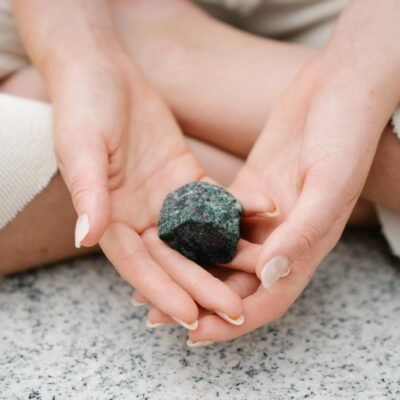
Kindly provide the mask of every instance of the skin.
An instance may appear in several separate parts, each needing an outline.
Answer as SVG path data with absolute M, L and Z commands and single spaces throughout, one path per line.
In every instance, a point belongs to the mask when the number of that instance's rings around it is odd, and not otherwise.
M 281 295 L 276 296 L 276 299 L 271 299 L 273 301 L 267 302 L 267 306 L 262 307 L 272 311 L 267 317 L 268 320 L 265 319 L 265 315 L 260 315 L 260 313 L 254 313 L 254 310 L 259 310 L 262 305 L 261 300 L 265 301 L 266 297 L 268 300 L 269 293 L 264 295 L 265 291 L 260 290 L 254 298 L 260 303 L 256 303 L 256 307 L 249 307 L 249 312 L 252 313 L 252 319 L 248 321 L 247 327 L 244 326 L 239 328 L 226 326 L 223 322 L 218 321 L 212 317 L 204 320 L 204 324 L 201 323 L 199 330 L 190 334 L 191 338 L 196 341 L 207 340 L 211 339 L 214 340 L 224 340 L 228 338 L 232 338 L 256 327 L 264 323 L 277 318 L 285 313 L 287 309 L 297 296 L 307 282 L 310 278 L 311 274 L 309 268 L 308 273 L 300 274 L 301 278 L 293 284 L 293 290 L 289 292 L 288 296 Z M 382 194 L 380 195 L 372 190 L 370 189 L 373 187 L 372 180 L 369 180 L 366 187 L 368 189 L 363 192 L 367 193 L 370 198 L 375 196 L 375 200 L 388 206 L 392 206 L 394 208 L 398 207 L 398 202 L 394 201 L 390 201 L 387 197 L 386 201 L 382 199 Z M 389 147 L 386 149 L 392 148 L 388 152 L 384 151 L 380 154 L 388 153 L 392 153 L 393 157 L 397 159 L 396 139 L 392 136 L 388 135 L 384 135 L 381 142 L 385 148 L 387 146 Z M 204 73 L 201 77 L 199 73 L 197 76 L 199 79 L 193 81 L 199 82 L 199 86 L 208 87 L 204 85 Z M 179 54 L 176 56 L 185 66 L 185 62 L 191 63 L 191 60 L 187 60 L 184 56 L 180 60 L 181 54 L 178 49 L 177 53 Z M 166 79 L 166 84 L 162 87 L 166 90 L 163 93 L 166 98 L 168 98 L 168 86 L 169 81 Z M 268 186 L 260 182 L 256 182 L 255 187 L 250 188 L 254 190 L 259 187 L 263 187 Z M 382 158 L 379 154 L 376 158 L 376 161 L 373 167 L 380 164 L 382 162 Z M 243 180 L 241 185 L 246 185 L 250 181 L 248 173 Z M 157 315 L 154 314 L 154 308 L 150 313 L 152 322 L 154 317 L 157 322 Z M 233 115 L 229 118 L 233 120 L 232 123 L 234 124 L 238 123 L 240 127 L 240 121 L 236 120 Z M 249 75 L 254 76 L 258 76 L 257 73 L 258 70 L 253 69 Z M 234 93 L 236 92 L 230 91 L 231 97 L 227 95 L 226 99 L 229 99 L 234 98 Z M 207 93 L 203 91 L 204 96 L 196 96 L 202 99 L 206 98 Z M 262 153 L 263 157 L 261 158 L 265 159 L 265 154 L 269 153 L 265 151 L 266 149 L 265 147 Z M 258 164 L 256 171 L 262 170 L 262 164 Z M 175 112 L 178 108 L 179 111 L 179 103 L 175 103 Z M 156 71 L 153 76 L 153 79 L 158 80 Z M 240 52 L 240 50 L 236 49 L 239 53 L 238 60 L 242 59 Z M 216 103 L 222 104 L 226 105 L 226 102 L 220 101 Z M 208 32 L 212 29 L 209 26 L 208 29 L 202 32 Z M 312 265 L 312 262 L 306 260 L 305 263 Z M 280 68 L 282 67 L 284 70 L 284 64 L 279 64 Z M 253 234 L 253 238 L 257 238 L 257 234 Z M 160 45 L 166 47 L 165 42 Z M 278 307 L 279 303 L 283 305 L 283 307 Z M 277 151 L 271 158 L 276 154 L 281 154 Z M 280 292 L 284 292 L 287 287 L 283 289 Z M 172 99 L 169 104 L 174 104 Z M 286 149 L 282 149 L 282 154 L 283 154 Z M 198 61 L 197 63 L 192 63 L 195 65 L 199 65 Z M 283 120 L 282 115 L 278 119 Z M 226 329 L 222 329 L 222 325 L 226 327 Z M 193 79 L 193 72 L 191 75 L 192 81 Z M 278 176 L 279 171 L 274 175 Z M 196 26 L 192 22 L 191 26 Z M 269 233 L 266 229 L 264 233 Z M 186 124 L 187 128 L 191 125 Z M 177 66 L 178 69 L 181 73 L 181 70 L 179 70 L 179 66 Z M 231 62 L 229 65 L 235 64 Z M 263 68 L 267 67 L 263 64 Z M 256 116 L 253 120 L 257 120 Z M 228 140 L 232 140 L 230 136 Z M 258 299 L 255 298 L 261 295 Z M 216 36 L 214 34 L 214 41 Z M 331 242 L 330 247 L 333 246 Z M 176 49 L 172 50 L 176 52 Z M 383 125 L 380 131 L 382 131 Z M 219 134 L 217 138 L 220 138 Z M 242 95 L 243 91 L 240 92 Z M 149 36 L 151 37 L 151 32 Z M 169 65 L 167 62 L 167 67 Z M 180 88 L 178 84 L 178 89 Z M 151 60 L 151 57 L 148 58 Z M 376 108 L 379 110 L 379 107 Z M 223 121 L 223 118 L 220 119 Z M 185 119 L 182 120 L 185 122 Z M 207 126 L 210 127 L 210 124 Z M 387 130 L 390 132 L 390 129 Z M 321 254 L 318 255 L 321 257 Z M 378 154 L 380 153 L 378 150 Z
M 129 49 L 162 93 L 181 116 L 180 121 L 186 116 L 188 128 L 192 125 L 193 136 L 202 137 L 207 141 L 218 140 L 214 145 L 225 144 L 228 150 L 240 152 L 244 158 L 247 154 L 243 149 L 250 148 L 257 136 L 258 127 L 262 126 L 263 116 L 261 109 L 262 103 L 271 104 L 266 110 L 269 114 L 273 101 L 278 97 L 284 86 L 304 60 L 309 58 L 312 50 L 273 42 L 244 34 L 209 18 L 196 8 L 181 2 L 175 2 L 177 13 L 185 12 L 185 19 L 181 19 L 183 27 L 176 23 L 175 15 L 154 14 L 160 8 L 145 2 L 137 2 L 133 8 L 132 3 L 119 1 L 115 6 L 115 19 L 121 35 Z M 73 224 L 74 212 L 59 174 L 44 192 L 39 195 L 7 228 L 1 231 L 2 254 L 8 254 L 2 265 L 2 273 L 10 273 L 89 252 L 90 249 L 77 250 L 73 246 Z M 218 78 L 219 70 L 217 60 L 206 52 L 199 54 L 193 53 L 193 43 L 203 38 L 203 47 L 207 46 L 215 52 L 220 52 L 222 40 L 239 41 L 253 62 L 248 62 L 248 74 L 242 74 L 235 70 L 229 80 L 217 79 L 221 86 L 213 98 L 206 96 L 203 69 L 212 69 Z M 241 160 L 204 143 L 192 141 L 192 149 L 213 178 L 225 185 L 230 183 L 242 164 Z M 16 74 L 1 85 L 2 91 L 21 96 L 45 101 L 49 100 L 42 81 L 34 69 L 30 68 Z M 174 90 L 168 90 L 168 74 L 179 68 L 176 62 L 184 53 L 186 69 L 180 69 L 175 82 L 181 91 L 189 84 L 187 80 L 190 72 L 194 74 L 196 85 L 180 109 Z M 242 94 L 231 117 L 233 121 L 224 129 L 226 118 L 220 104 L 226 104 L 237 90 L 241 90 Z M 274 89 L 259 92 L 252 108 L 247 106 L 252 91 L 258 84 L 256 80 L 248 79 L 249 74 L 272 79 L 259 82 Z M 358 225 L 370 218 L 370 208 L 364 203 L 358 209 L 353 222 Z M 198 105 L 198 98 L 205 98 L 209 103 L 203 114 L 192 112 Z M 240 46 L 226 55 L 226 62 L 234 62 L 240 55 Z M 169 48 L 173 53 L 154 61 L 153 54 L 159 54 L 160 47 Z M 37 231 L 37 225 L 31 223 L 32 219 L 47 222 Z M 148 18 L 158 17 L 157 23 L 149 27 Z M 282 68 L 277 69 L 271 61 L 273 56 Z M 260 74 L 252 65 L 259 65 L 260 72 L 266 70 L 268 74 Z M 162 68 L 153 69 L 153 64 L 165 63 Z M 211 126 L 219 135 L 209 136 Z M 165 71 L 165 75 L 156 75 L 156 71 Z M 388 154 L 382 154 L 381 165 Z M 280 71 L 280 76 L 274 75 L 274 71 Z M 214 39 L 223 36 L 221 42 Z M 371 187 L 380 182 L 376 179 Z M 56 204 L 65 204 L 60 209 Z M 393 148 L 388 142 L 387 149 Z M 232 134 L 235 140 L 229 140 Z M 204 32 L 211 32 L 205 37 Z M 390 140 L 392 135 L 385 135 Z M 181 41 L 184 36 L 187 42 Z M 237 110 L 242 110 L 241 116 Z
M 233 146 L 237 149 L 246 148 L 246 142 L 251 134 L 246 136 L 240 134 L 241 132 L 245 132 L 246 128 L 245 124 L 246 119 L 243 120 L 245 121 L 238 124 L 240 129 L 230 129 L 225 131 L 225 138 L 230 133 L 235 140 L 229 140 L 229 145 Z M 206 130 L 207 124 L 204 123 L 202 124 L 200 119 L 191 118 L 189 112 L 189 117 L 186 117 L 186 125 L 189 129 L 191 126 L 190 133 L 201 135 L 201 132 L 209 131 L 207 128 Z M 251 65 L 254 63 L 249 62 L 250 67 L 248 74 L 244 74 L 240 70 L 241 74 L 237 73 L 237 77 L 240 85 L 245 87 L 249 81 L 249 76 L 258 76 L 251 73 L 255 72 L 251 68 Z M 256 129 L 251 128 L 257 125 L 254 123 L 254 119 L 257 122 L 262 121 L 262 113 L 258 113 L 255 118 L 247 118 L 248 126 L 247 132 L 251 132 L 254 136 L 258 135 Z M 212 118 L 204 118 L 204 120 L 211 121 L 211 124 L 214 124 L 215 127 L 222 127 L 224 121 L 226 121 L 226 117 L 222 118 L 215 118 L 216 113 L 213 111 L 210 112 Z M 243 272 L 238 275 L 234 275 L 234 278 L 229 278 L 234 282 L 238 282 L 247 280 L 254 283 L 254 277 L 247 273 Z M 195 91 L 190 92 L 188 100 L 189 107 L 190 105 L 192 100 L 196 105 L 195 100 L 199 98 L 197 95 L 202 93 L 201 90 L 205 91 L 204 90 L 204 86 L 199 84 L 197 89 L 195 86 L 195 88 L 199 93 Z M 227 87 L 220 88 L 226 90 L 221 90 L 216 97 L 219 99 L 223 98 L 223 93 L 227 93 L 226 98 L 229 100 L 234 97 L 229 97 L 230 93 L 232 92 L 232 88 L 228 85 L 230 80 L 227 80 Z M 243 103 L 238 103 L 242 106 L 237 108 L 244 109 L 244 115 L 246 116 L 254 114 L 254 110 L 253 107 L 250 107 L 246 104 L 253 104 L 243 101 Z M 173 94 L 170 94 L 169 98 L 173 98 L 168 100 L 174 110 L 178 115 L 180 122 L 185 120 L 184 115 L 179 113 L 179 107 L 175 105 L 174 107 Z M 160 90 L 164 97 L 164 98 L 168 98 L 168 94 L 166 89 L 165 89 L 168 85 L 169 80 L 167 74 L 168 70 L 166 70 L 166 73 L 164 86 L 160 84 L 159 86 Z M 261 39 L 254 39 L 254 48 L 257 50 L 253 52 L 259 56 L 261 46 Z M 178 86 L 180 83 L 184 89 L 184 85 L 189 83 L 184 79 L 188 77 L 188 73 L 185 74 L 178 74 L 175 76 L 182 76 L 182 79 L 177 82 Z M 216 28 L 221 27 L 221 32 L 228 36 L 229 29 L 219 24 L 212 25 L 214 29 L 218 29 Z M 265 98 L 261 94 L 258 104 L 255 100 L 256 105 L 255 109 L 262 109 L 263 107 Z M 268 41 L 263 41 L 266 42 L 266 51 L 269 45 L 268 49 L 274 49 L 278 55 L 276 44 L 272 42 Z M 243 34 L 243 42 L 247 45 L 243 47 L 247 50 L 251 41 L 248 35 Z M 207 66 L 211 65 L 215 65 L 216 58 L 205 58 L 204 64 Z M 197 58 L 191 58 L 193 55 L 193 51 L 191 54 L 190 51 L 188 53 L 189 56 L 187 60 L 190 63 L 194 63 L 195 60 L 197 65 L 199 58 L 197 53 Z M 159 75 L 155 77 L 153 71 L 153 76 L 151 69 L 150 67 L 148 73 L 151 78 L 156 84 L 158 79 L 159 82 L 161 78 Z M 178 54 L 175 53 L 168 61 L 170 61 L 169 67 L 172 68 L 174 67 L 173 61 L 175 56 L 180 55 L 179 50 L 180 50 L 178 46 Z M 150 50 L 156 48 L 156 50 L 160 43 L 155 42 L 150 40 L 149 47 Z M 265 57 L 264 64 L 261 64 L 261 66 L 266 67 L 270 67 L 271 61 L 269 57 Z M 229 279 L 225 282 L 231 287 L 238 290 L 237 286 L 247 286 L 245 285 L 237 285 L 231 284 L 231 281 Z M 240 48 L 238 47 L 233 50 L 231 54 L 226 54 L 226 57 L 230 56 L 233 57 L 233 53 L 240 52 Z M 137 49 L 137 54 L 140 54 L 140 51 L 143 51 L 143 46 L 145 45 L 142 40 L 141 48 Z M 289 51 L 288 47 L 284 47 L 282 50 L 282 56 Z M 240 34 L 232 29 L 232 34 L 236 39 Z M 279 97 L 280 93 L 275 93 L 275 91 L 271 97 L 272 99 Z M 146 56 L 143 56 L 142 61 L 142 65 L 145 65 L 148 60 L 146 60 Z M 304 54 L 310 57 L 310 50 L 305 49 Z M 237 294 L 242 295 L 243 293 L 248 296 L 248 290 L 242 290 L 242 292 Z M 288 70 L 293 72 L 296 68 L 291 65 L 288 68 Z M 292 78 L 292 76 L 288 76 L 285 82 L 283 82 L 282 86 Z M 254 80 L 251 80 L 253 87 L 256 87 L 260 83 L 256 84 L 254 82 Z M 165 38 L 160 40 L 161 45 L 165 45 Z M 300 49 L 296 48 L 296 55 L 301 53 Z M 299 67 L 304 60 L 299 60 L 297 68 Z M 198 71 L 199 75 L 199 82 L 201 82 L 200 75 L 201 69 L 200 67 Z M 255 93 L 251 93 L 249 89 L 248 99 Z M 240 137 L 244 137 L 246 141 L 240 142 Z M 219 322 L 215 323 L 215 327 L 219 329 Z M 189 46 L 188 49 L 189 50 L 191 49 L 190 44 L 184 43 L 184 45 Z M 237 114 L 233 113 L 232 117 L 235 122 L 235 115 Z M 221 107 L 217 108 L 217 112 L 221 112 Z M 201 22 L 206 20 L 203 15 Z M 250 56 L 251 54 L 246 52 L 246 56 Z M 230 128 L 234 128 L 234 124 L 233 122 Z M 192 71 L 189 67 L 187 72 Z M 190 96 L 193 93 L 193 100 Z M 182 46 L 182 43 L 178 43 L 178 45 Z M 242 277 L 238 281 L 238 276 Z M 198 126 L 198 129 L 196 130 L 195 126 Z M 219 321 L 224 324 L 223 320 Z M 201 339 L 201 328 L 200 331 L 199 329 Z M 186 39 L 188 36 L 186 31 L 186 33 Z M 283 63 L 279 63 L 280 67 Z M 175 68 L 179 68 L 177 64 Z M 178 72 L 186 72 L 181 70 Z M 215 110 L 211 106 L 210 109 Z M 150 29 L 150 36 L 152 34 Z M 263 70 L 261 67 L 259 71 Z M 210 139 L 206 137 L 205 140 Z M 215 71 L 219 74 L 218 70 Z M 244 78 L 240 79 L 240 77 L 241 76 Z M 273 102 L 270 98 L 269 101 Z M 163 28 L 166 28 L 165 24 Z M 168 36 L 168 30 L 166 36 Z M 232 82 L 234 77 L 232 76 Z M 208 128 L 210 123 L 208 122 Z M 255 237 L 258 235 L 252 235 Z M 254 289 L 252 286 L 250 289 Z M 173 93 L 172 89 L 170 92 Z M 198 40 L 196 37 L 194 39 Z M 236 89 L 237 86 L 233 88 Z M 224 104 L 223 102 L 219 104 Z M 192 111 L 192 116 L 194 114 Z M 131 40 L 134 42 L 134 39 Z M 203 107 L 206 109 L 206 106 Z M 248 329 L 248 326 L 245 328 Z M 201 74 L 202 76 L 205 74 Z M 277 59 L 280 61 L 282 60 Z M 259 59 L 256 60 L 259 61 Z M 281 70 L 281 68 L 278 69 Z M 258 75 L 261 76 L 261 74 Z M 183 105 L 180 106 L 183 107 Z M 209 115 L 206 116 L 209 117 Z M 234 145 L 231 144 L 234 143 Z M 218 50 L 218 45 L 217 48 Z M 200 59 L 201 61 L 201 56 Z M 153 69 L 154 71 L 154 66 Z
M 41 73 L 54 108 L 54 140 L 59 169 L 72 198 L 73 205 L 79 216 L 76 231 L 80 237 L 82 216 L 88 220 L 83 237 L 76 240 L 76 245 L 92 245 L 98 242 L 103 251 L 125 280 L 136 287 L 164 312 L 181 322 L 184 326 L 197 324 L 198 304 L 235 319 L 242 316 L 242 303 L 238 295 L 199 266 L 180 256 L 179 263 L 186 266 L 187 276 L 178 276 L 171 273 L 171 259 L 176 259 L 176 254 L 154 235 L 162 202 L 168 193 L 187 183 L 208 178 L 186 143 L 182 133 L 168 107 L 120 44 L 110 17 L 109 3 L 90 0 L 75 0 L 65 3 L 38 0 L 27 5 L 15 0 L 14 11 L 20 32 L 33 63 Z M 249 214 L 267 210 L 272 203 L 266 199 L 255 201 L 253 196 L 237 194 Z M 72 26 L 62 24 L 65 17 L 72 21 Z M 204 295 L 211 287 L 213 296 Z M 98 93 L 107 93 L 107 100 Z
M 118 0 L 113 2 L 116 10 L 114 19 L 125 46 L 169 105 L 181 126 L 191 136 L 246 159 L 278 100 L 296 74 L 308 62 L 317 54 L 317 50 L 254 36 L 213 19 L 191 4 L 180 0 L 169 1 L 164 10 L 163 0 L 142 1 Z M 400 188 L 394 169 L 383 165 L 398 161 L 398 142 L 388 125 L 380 140 L 380 145 L 363 191 L 363 199 L 385 206 L 395 211 L 400 211 L 399 202 Z M 393 193 L 381 189 L 389 183 Z M 209 95 L 209 87 L 213 88 L 212 96 Z M 229 65 L 229 70 L 220 66 Z M 262 86 L 269 90 L 259 90 Z
M 243 300 L 246 320 L 240 327 L 224 327 L 211 316 L 202 318 L 199 329 L 190 336 L 192 341 L 232 339 L 281 317 L 301 293 L 321 261 L 337 242 L 361 193 L 373 161 L 382 132 L 400 99 L 400 85 L 392 79 L 394 71 L 400 67 L 398 45 L 387 45 L 386 41 L 398 35 L 398 29 L 392 25 L 394 12 L 399 10 L 399 5 L 394 2 L 385 3 L 385 7 L 374 14 L 374 3 L 354 1 L 342 14 L 329 44 L 301 69 L 280 99 L 233 185 L 236 190 L 246 189 L 253 193 L 261 193 L 273 197 L 280 211 L 277 223 L 265 234 L 263 246 L 256 265 L 256 272 L 262 283 L 256 291 Z M 375 28 L 384 32 L 374 35 L 354 29 L 357 23 L 363 26 L 367 21 Z M 370 63 L 374 48 L 380 48 L 385 59 Z

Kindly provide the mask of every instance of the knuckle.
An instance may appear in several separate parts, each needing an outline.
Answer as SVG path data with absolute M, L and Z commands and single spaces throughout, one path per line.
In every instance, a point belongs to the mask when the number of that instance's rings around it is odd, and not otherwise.
M 321 229 L 312 223 L 307 223 L 298 231 L 297 236 L 296 242 L 297 252 L 301 254 L 310 250 L 313 246 L 316 241 L 318 241 L 322 234 Z
M 105 191 L 108 192 L 109 188 L 107 183 L 98 182 L 94 179 L 83 178 L 84 174 L 70 177 L 67 173 L 67 185 L 71 194 L 73 204 L 77 207 L 82 205 L 87 197 L 96 195 Z
M 69 185 L 73 203 L 76 207 L 77 206 L 82 203 L 82 199 L 85 197 L 88 192 L 87 186 L 81 180 L 76 178 L 72 178 L 70 181 L 70 185 Z

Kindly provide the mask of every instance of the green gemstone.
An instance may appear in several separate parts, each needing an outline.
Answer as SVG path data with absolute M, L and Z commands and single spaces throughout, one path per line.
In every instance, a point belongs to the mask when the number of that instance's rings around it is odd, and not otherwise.
M 243 206 L 229 192 L 218 186 L 203 182 L 196 182 L 185 185 L 167 196 L 161 210 L 159 224 L 159 237 L 171 247 L 190 259 L 203 266 L 227 263 L 233 259 L 240 236 L 240 220 Z

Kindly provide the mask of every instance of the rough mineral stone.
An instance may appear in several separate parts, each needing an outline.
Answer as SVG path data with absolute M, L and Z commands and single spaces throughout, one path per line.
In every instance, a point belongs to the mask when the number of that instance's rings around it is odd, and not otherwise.
M 240 235 L 240 219 L 242 211 L 242 206 L 230 193 L 218 186 L 202 182 L 195 182 L 186 185 L 168 195 L 164 201 L 160 215 L 159 228 L 159 237 L 171 247 L 190 259 L 203 266 L 226 263 L 232 260 Z

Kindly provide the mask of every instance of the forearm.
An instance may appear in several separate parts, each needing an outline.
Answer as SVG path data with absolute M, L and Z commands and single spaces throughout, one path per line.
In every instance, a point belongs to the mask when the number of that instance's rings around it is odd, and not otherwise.
M 22 39 L 33 63 L 46 79 L 50 79 L 55 69 L 59 72 L 61 68 L 75 64 L 80 60 L 85 60 L 101 53 L 120 52 L 121 48 L 118 36 L 115 32 L 109 10 L 109 6 L 107 0 L 70 0 L 66 1 L 40 0 L 25 1 L 21 0 L 13 0 L 13 10 Z
M 389 61 L 393 67 L 395 65 L 400 66 L 400 42 L 397 40 L 400 32 L 399 22 L 400 12 L 400 3 L 396 0 L 387 0 L 380 2 L 373 0 L 352 0 L 344 10 L 339 18 L 333 33 L 330 44 L 336 45 L 340 43 L 341 48 L 350 50 L 362 60 L 368 60 L 370 65 L 376 63 L 383 65 Z M 385 56 L 386 60 L 377 58 L 377 52 Z
M 387 0 L 380 2 L 373 0 L 352 0 L 344 10 L 337 23 L 325 52 L 325 59 L 336 67 L 341 64 L 345 68 L 352 69 L 357 76 L 363 80 L 364 84 L 370 91 L 370 97 L 378 99 L 383 108 L 395 108 L 400 99 L 400 83 L 395 79 L 400 69 L 400 27 L 399 23 L 400 13 L 400 2 L 396 0 Z

